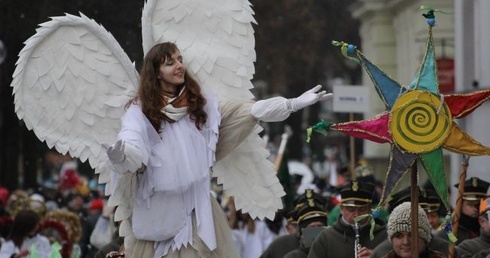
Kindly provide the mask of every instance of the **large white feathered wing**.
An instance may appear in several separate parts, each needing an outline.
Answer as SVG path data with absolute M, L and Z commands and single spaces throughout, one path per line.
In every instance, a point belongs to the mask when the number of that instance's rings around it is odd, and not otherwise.
M 251 23 L 255 22 L 250 4 L 247 0 L 215 0 L 211 1 L 193 0 L 148 0 L 143 10 L 142 25 L 143 48 L 145 53 L 155 44 L 168 41 L 176 43 L 181 51 L 188 70 L 195 75 L 203 87 L 214 89 L 220 99 L 240 98 L 249 100 L 254 97 L 249 90 L 253 87 L 251 80 L 254 74 L 255 48 L 254 32 Z
M 142 25 L 143 48 L 145 53 L 155 44 L 168 41 L 176 43 L 181 51 L 188 70 L 193 74 L 202 86 L 215 92 L 222 103 L 232 101 L 240 103 L 250 102 L 254 96 L 250 91 L 253 87 L 251 80 L 254 74 L 255 48 L 254 31 L 251 24 L 256 22 L 253 17 L 253 11 L 248 0 L 215 0 L 211 1 L 193 0 L 148 0 L 143 10 Z M 255 122 L 255 127 L 237 126 L 230 122 L 224 121 L 225 127 L 243 130 L 235 135 L 248 135 L 235 142 L 233 148 L 227 143 L 227 155 L 221 158 L 214 167 L 214 174 L 223 185 L 225 191 L 234 196 L 237 208 L 249 213 L 252 217 L 273 218 L 276 210 L 282 208 L 281 196 L 285 194 L 275 174 L 272 164 L 266 159 L 269 154 L 265 149 L 260 138 L 257 133 L 263 129 Z M 223 138 L 220 134 L 219 149 Z
M 35 35 L 28 39 L 19 55 L 11 86 L 13 87 L 15 110 L 19 119 L 24 121 L 28 129 L 32 130 L 41 141 L 45 141 L 50 148 L 54 146 L 62 154 L 68 153 L 84 162 L 88 159 L 91 166 L 97 170 L 107 156 L 102 144 L 115 142 L 121 123 L 120 119 L 124 112 L 124 106 L 135 94 L 139 75 L 128 57 L 112 35 L 94 21 L 81 14 L 81 17 L 70 15 L 53 17 L 51 21 L 41 24 Z M 107 182 L 109 177 L 105 174 L 100 176 Z

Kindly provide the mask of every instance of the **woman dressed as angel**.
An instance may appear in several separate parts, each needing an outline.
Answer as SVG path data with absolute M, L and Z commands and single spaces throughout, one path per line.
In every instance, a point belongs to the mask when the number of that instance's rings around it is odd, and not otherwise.
M 114 181 L 123 175 L 133 175 L 136 182 L 135 191 L 132 196 L 134 205 L 132 212 L 132 230 L 137 240 L 127 256 L 136 257 L 239 257 L 233 243 L 225 214 L 210 193 L 210 173 L 213 166 L 225 153 L 219 154 L 221 150 L 231 150 L 240 145 L 246 135 L 251 133 L 258 120 L 269 122 L 285 120 L 292 112 L 332 97 L 318 86 L 293 99 L 278 97 L 254 102 L 232 101 L 219 103 L 213 92 L 204 90 L 186 71 L 181 53 L 175 44 L 166 42 L 155 45 L 145 56 L 136 97 L 131 100 L 122 119 L 122 126 L 118 136 L 118 141 L 107 149 L 107 154 L 112 166 Z M 249 155 L 255 155 L 253 149 Z

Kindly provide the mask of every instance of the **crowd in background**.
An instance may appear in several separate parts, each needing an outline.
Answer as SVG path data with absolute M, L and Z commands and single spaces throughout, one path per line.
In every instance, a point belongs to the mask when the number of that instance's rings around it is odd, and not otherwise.
M 387 257 L 405 257 L 399 253 L 406 251 L 410 241 L 407 236 L 410 232 L 410 209 L 407 205 L 411 198 L 410 187 L 399 189 L 390 198 L 387 206 L 380 210 L 371 226 L 370 218 L 356 221 L 356 217 L 370 213 L 377 204 L 383 187 L 382 181 L 376 180 L 365 161 L 360 162 L 353 177 L 349 169 L 327 159 L 320 167 L 317 162 L 314 179 L 308 187 L 302 186 L 301 176 L 292 176 L 294 197 L 291 203 L 285 203 L 284 209 L 278 211 L 274 220 L 257 220 L 235 208 L 233 197 L 226 195 L 214 181 L 212 190 L 227 215 L 234 242 L 242 258 L 303 257 Z M 115 207 L 108 206 L 103 187 L 88 180 L 82 180 L 75 161 L 68 161 L 60 169 L 58 179 L 54 187 L 45 185 L 38 189 L 19 189 L 10 191 L 4 187 L 0 188 L 0 257 L 27 257 L 34 252 L 39 257 L 98 257 L 116 257 L 123 252 L 123 238 L 119 237 L 116 223 L 113 216 Z M 489 183 L 477 178 L 469 178 L 465 184 L 465 193 L 454 257 L 483 257 L 490 252 L 490 228 L 487 212 L 490 208 L 485 204 Z M 431 184 L 427 182 L 420 186 L 419 204 L 420 208 L 419 222 L 420 252 L 428 257 L 447 257 L 449 250 L 449 238 L 444 229 L 444 220 L 447 213 Z M 480 256 L 474 256 L 477 250 Z
M 0 257 L 104 257 L 109 251 L 118 250 L 122 245 L 123 239 L 118 237 L 117 230 L 117 223 L 113 221 L 114 207 L 107 206 L 107 201 L 103 193 L 103 186 L 97 185 L 95 174 L 92 180 L 86 180 L 78 171 L 77 161 L 69 161 L 60 166 L 55 184 L 53 184 L 53 177 L 48 179 L 38 189 L 17 189 L 10 191 L 5 187 L 0 187 Z M 10 246 L 9 242 L 14 239 L 16 233 L 20 233 L 19 241 Z M 28 241 L 35 235 L 39 238 L 35 242 Z M 36 256 L 26 256 L 34 252 Z M 22 225 L 22 230 L 18 228 L 17 224 Z

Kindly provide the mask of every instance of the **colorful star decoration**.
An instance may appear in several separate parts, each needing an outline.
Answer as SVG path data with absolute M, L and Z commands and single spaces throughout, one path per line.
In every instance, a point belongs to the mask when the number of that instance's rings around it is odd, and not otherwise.
M 483 145 L 464 132 L 454 121 L 468 115 L 490 98 L 490 89 L 464 94 L 440 94 L 432 35 L 432 29 L 435 24 L 434 12 L 430 11 L 423 16 L 427 19 L 429 33 L 427 38 L 425 54 L 419 69 L 409 86 L 401 85 L 368 60 L 364 55 L 353 46 L 342 42 L 332 42 L 342 47 L 342 53 L 355 53 L 358 59 L 370 77 L 379 96 L 386 107 L 386 111 L 368 120 L 354 121 L 342 123 L 332 123 L 321 121 L 309 129 L 309 134 L 313 131 L 325 133 L 331 130 L 339 131 L 354 137 L 373 141 L 379 143 L 389 143 L 391 146 L 388 169 L 380 202 L 378 207 L 384 206 L 388 197 L 396 187 L 400 180 L 411 168 L 416 162 L 420 162 L 447 209 L 450 210 L 446 181 L 443 165 L 443 148 L 452 152 L 474 156 L 490 154 L 490 148 Z

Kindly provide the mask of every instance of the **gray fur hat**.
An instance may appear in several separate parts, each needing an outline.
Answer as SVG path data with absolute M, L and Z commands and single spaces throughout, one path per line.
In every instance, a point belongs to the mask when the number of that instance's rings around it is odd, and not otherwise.
M 404 202 L 396 207 L 392 212 L 389 217 L 387 225 L 387 232 L 389 241 L 391 241 L 394 234 L 398 232 L 411 232 L 411 202 Z M 418 210 L 418 236 L 425 240 L 426 243 L 429 243 L 432 237 L 431 232 L 431 227 L 426 214 L 423 209 L 419 205 Z

